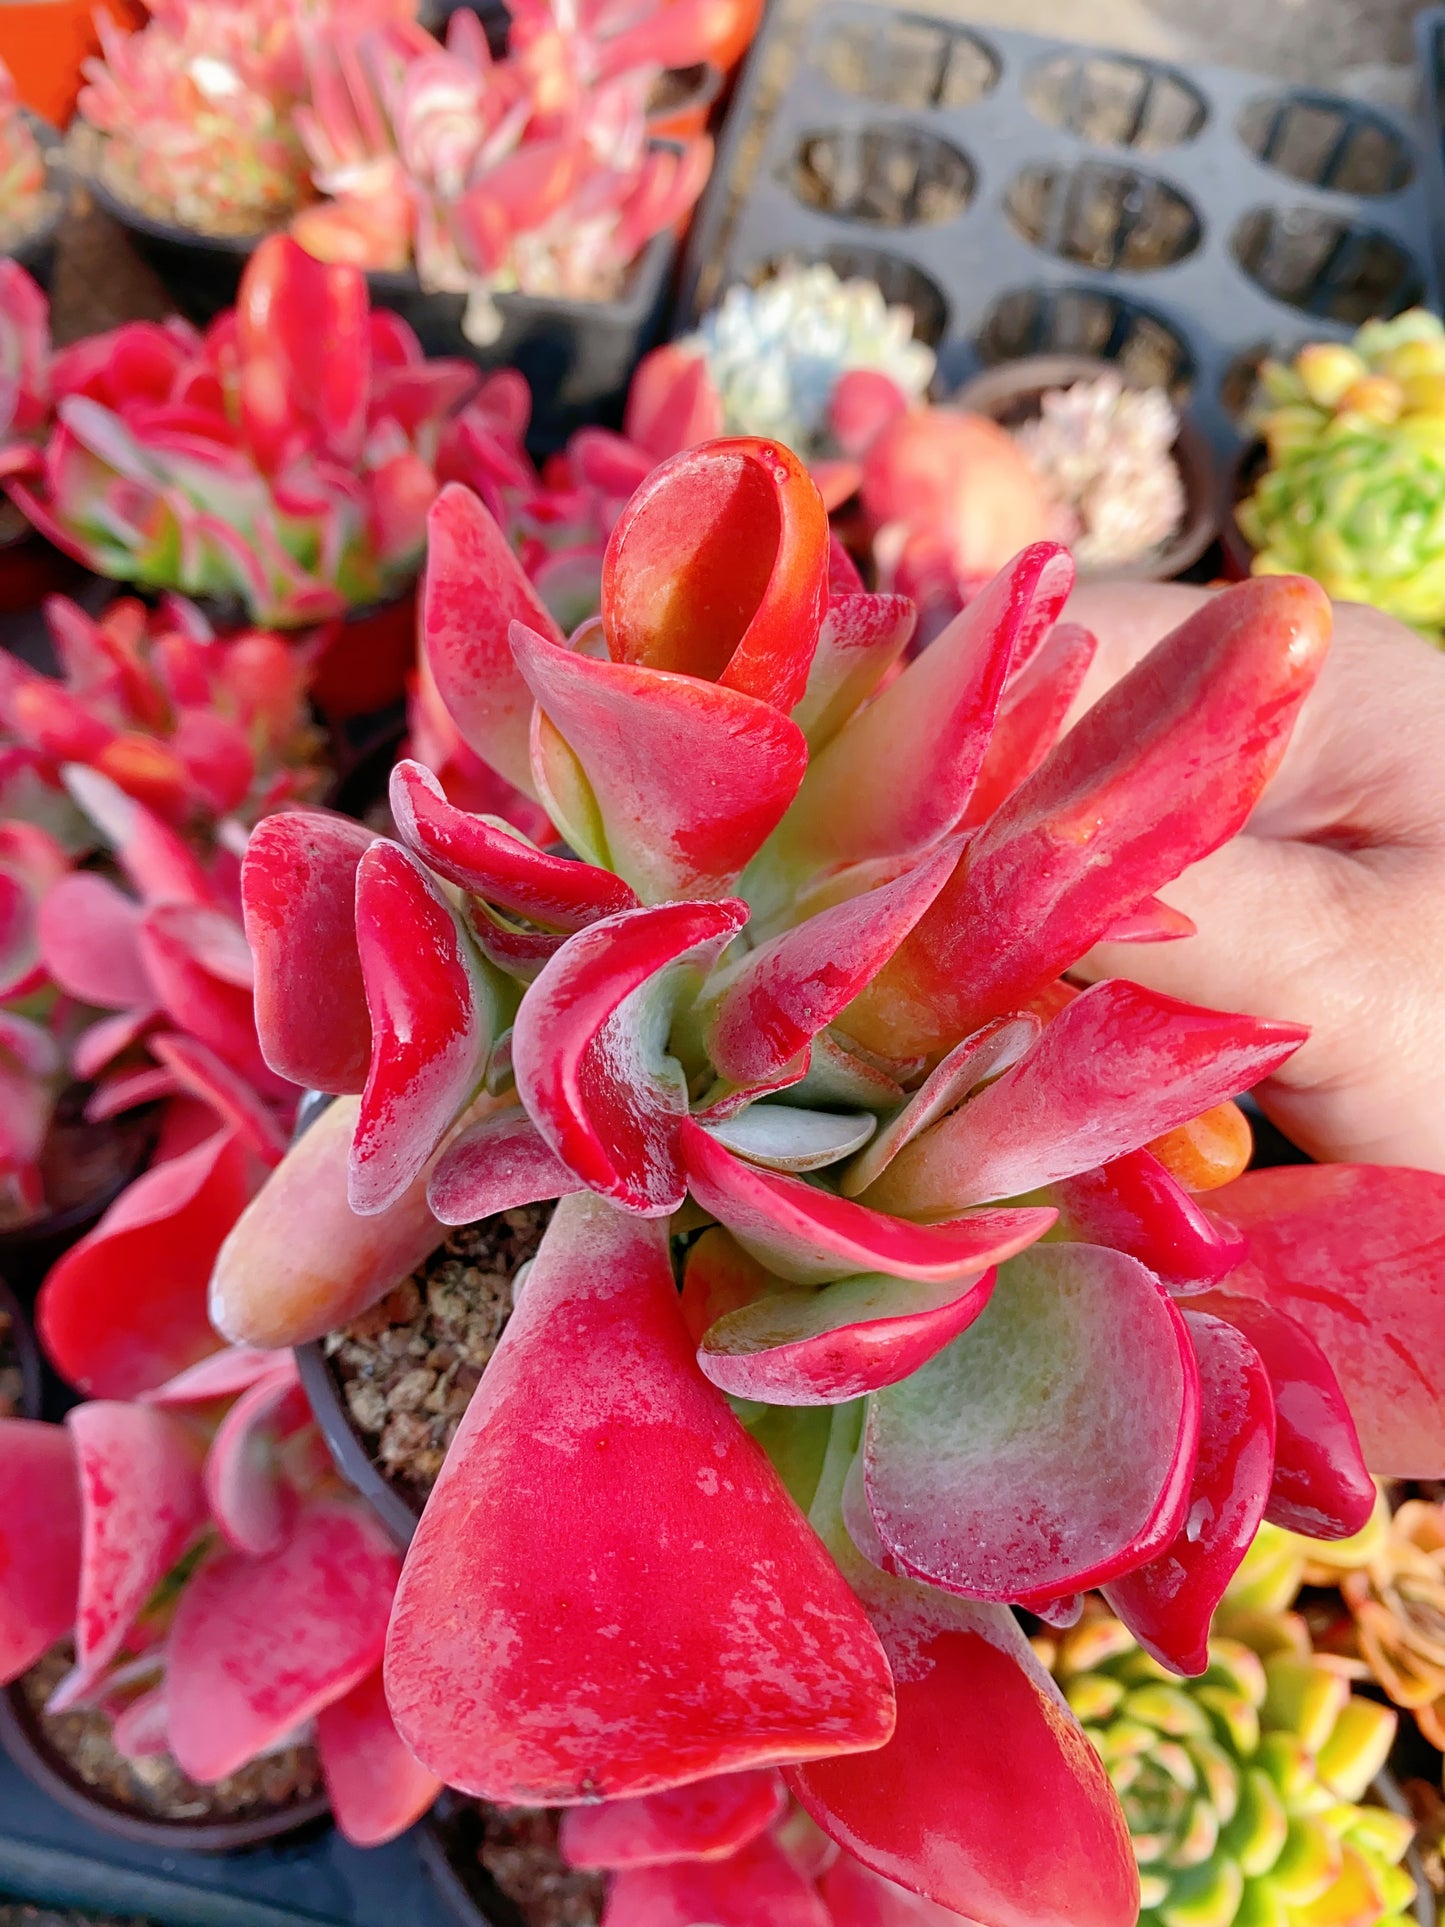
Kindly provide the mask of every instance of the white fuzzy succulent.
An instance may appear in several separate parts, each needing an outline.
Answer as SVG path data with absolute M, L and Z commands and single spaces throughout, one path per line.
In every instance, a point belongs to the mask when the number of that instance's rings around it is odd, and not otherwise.
M 889 306 L 875 283 L 861 278 L 844 280 L 827 264 L 786 268 L 757 288 L 737 283 L 682 345 L 702 353 L 723 403 L 726 433 L 773 437 L 806 457 L 820 452 L 827 436 L 829 397 L 842 374 L 863 370 L 886 374 L 912 402 L 923 397 L 936 366 L 932 350 L 914 338 L 914 315 L 908 306 Z
M 1112 372 L 1042 396 L 1040 416 L 1016 430 L 1016 438 L 1070 526 L 1061 531 L 1082 567 L 1097 570 L 1131 563 L 1175 534 L 1187 505 L 1181 475 L 1171 452 L 1179 431 L 1179 420 L 1165 392 L 1129 388 Z

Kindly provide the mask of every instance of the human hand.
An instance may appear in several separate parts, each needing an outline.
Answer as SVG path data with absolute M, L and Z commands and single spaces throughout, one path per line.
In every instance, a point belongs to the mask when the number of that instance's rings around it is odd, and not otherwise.
M 1242 833 L 1161 892 L 1199 926 L 1193 938 L 1162 944 L 1099 945 L 1084 959 L 1079 976 L 1120 976 L 1209 1007 L 1306 1022 L 1311 1038 L 1257 1093 L 1263 1110 L 1293 1142 L 1318 1159 L 1407 1165 L 1445 1173 L 1445 657 L 1396 620 L 1360 605 L 1338 604 L 1331 651 L 1278 771 Z M 1064 612 L 1099 637 L 1098 652 L 1071 721 L 1211 592 L 1179 585 L 1097 583 L 1080 586 Z

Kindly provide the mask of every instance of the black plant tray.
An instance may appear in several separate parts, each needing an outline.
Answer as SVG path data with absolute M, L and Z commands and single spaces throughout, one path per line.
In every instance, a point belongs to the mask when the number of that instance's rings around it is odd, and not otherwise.
M 310 1836 L 240 1854 L 209 1856 L 133 1847 L 94 1830 L 63 1811 L 0 1754 L 0 1896 L 58 1908 L 96 1909 L 110 1915 L 135 1916 L 169 1927 L 448 1927 L 451 1918 L 423 1876 L 414 1834 L 385 1847 L 363 1851 L 347 1846 L 329 1825 Z
M 940 390 L 949 391 L 979 367 L 1036 351 L 1102 354 L 1189 399 L 1200 426 L 1222 456 L 1236 448 L 1258 360 L 1311 338 L 1345 337 L 1364 320 L 1438 297 L 1421 144 L 1413 124 L 1385 110 L 1226 68 L 1189 68 L 1002 29 L 977 30 L 856 0 L 820 0 L 793 48 L 794 22 L 776 11 L 753 51 L 693 237 L 683 281 L 682 311 L 695 318 L 735 280 L 759 278 L 781 259 L 819 260 L 877 279 L 890 299 L 913 305 L 919 333 L 940 350 Z
M 1420 10 L 1415 19 L 1416 43 L 1421 76 L 1423 126 L 1423 172 L 1429 200 L 1433 252 L 1439 288 L 1445 293 L 1445 5 Z

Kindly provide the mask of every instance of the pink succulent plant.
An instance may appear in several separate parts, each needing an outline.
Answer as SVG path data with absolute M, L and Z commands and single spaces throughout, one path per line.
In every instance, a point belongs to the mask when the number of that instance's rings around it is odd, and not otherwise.
M 1115 979 L 1078 993 L 1062 976 L 1103 935 L 1161 941 L 1189 928 L 1154 893 L 1241 828 L 1278 761 L 1328 647 L 1329 604 L 1303 580 L 1263 579 L 1217 596 L 1056 741 L 1094 642 L 1059 618 L 1073 570 L 1055 545 L 1026 548 L 899 674 L 915 613 L 902 597 L 868 595 L 830 547 L 826 508 L 802 465 L 779 445 L 742 440 L 693 448 L 650 474 L 610 532 L 600 614 L 567 642 L 487 510 L 455 487 L 433 509 L 422 629 L 433 684 L 468 748 L 548 814 L 576 856 L 537 849 L 503 820 L 459 811 L 418 764 L 392 774 L 393 840 L 304 811 L 267 819 L 250 841 L 242 882 L 262 1048 L 276 1073 L 342 1096 L 273 1173 L 224 1246 L 211 1281 L 212 1317 L 231 1340 L 273 1347 L 318 1337 L 382 1295 L 458 1222 L 559 1199 L 509 1326 L 460 1427 L 406 1561 L 389 1632 L 385 1687 L 399 1732 L 430 1772 L 500 1803 L 576 1805 L 777 1766 L 811 1818 L 877 1875 L 987 1927 L 1128 1927 L 1138 1907 L 1134 1857 L 1106 1775 L 1022 1637 L 1011 1604 L 1066 1622 L 1093 1585 L 1166 1664 L 1198 1671 L 1213 1609 L 1262 1516 L 1342 1537 L 1364 1524 L 1379 1476 L 1444 1473 L 1445 1179 L 1409 1171 L 1302 1169 L 1243 1176 L 1202 1198 L 1181 1183 L 1235 1179 L 1240 1159 L 1200 1164 L 1209 1114 L 1279 1066 L 1304 1036 L 1296 1026 L 1194 1008 Z
M 0 1420 L 0 1544 L 8 1583 L 0 1596 L 0 1685 L 19 1678 L 61 1638 L 73 1639 L 75 1664 L 48 1702 L 52 1711 L 92 1708 L 108 1716 L 113 1744 L 127 1758 L 168 1753 L 192 1780 L 213 1785 L 275 1748 L 313 1736 L 338 1826 L 356 1845 L 377 1845 L 404 1830 L 429 1806 L 440 1788 L 402 1745 L 386 1712 L 379 1667 L 400 1560 L 369 1510 L 340 1486 L 289 1359 L 237 1348 L 219 1353 L 131 1402 L 109 1398 L 76 1406 L 61 1427 L 20 1419 Z
M 48 370 L 57 421 L 42 449 L 20 433 L 0 450 L 0 470 L 13 501 L 58 548 L 112 578 L 199 596 L 239 599 L 256 622 L 288 629 L 319 622 L 403 591 L 419 565 L 444 442 L 478 378 L 468 363 L 424 360 L 413 333 L 389 312 L 368 313 L 365 279 L 353 269 L 323 267 L 283 235 L 258 247 L 243 276 L 239 305 L 200 334 L 184 322 L 130 323 L 56 353 Z
M 18 94 L 12 74 L 4 62 L 0 60 L 0 207 L 8 225 L 22 231 L 26 225 L 27 207 L 39 203 L 47 185 L 47 168 L 44 154 Z

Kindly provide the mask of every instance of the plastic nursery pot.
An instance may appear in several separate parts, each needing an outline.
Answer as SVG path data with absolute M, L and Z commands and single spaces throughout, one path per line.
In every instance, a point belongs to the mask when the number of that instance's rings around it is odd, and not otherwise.
M 40 1354 L 27 1318 L 18 1301 L 4 1280 L 0 1278 L 0 1416 L 40 1417 L 42 1401 L 42 1371 Z M 12 1386 L 12 1376 L 18 1376 L 18 1386 Z
M 84 1781 L 50 1742 L 18 1683 L 0 1693 L 0 1746 L 23 1774 L 70 1814 L 131 1845 L 173 1852 L 224 1853 L 247 1849 L 315 1826 L 329 1816 L 329 1803 L 324 1790 L 268 1810 L 230 1819 L 164 1819 L 148 1815 Z
M 653 138 L 684 142 L 695 138 L 705 131 L 724 86 L 726 77 L 720 67 L 704 62 L 685 69 L 669 69 L 660 76 L 648 113 L 648 129 Z
M 65 212 L 68 195 L 68 179 L 63 163 L 61 138 L 49 121 L 32 112 L 25 116 L 42 149 L 46 161 L 47 181 L 30 218 L 22 226 L 8 209 L 0 208 L 0 250 L 24 268 L 41 286 L 49 289 L 58 231 Z M 4 21 L 7 9 L 0 4 L 0 24 Z
M 93 18 L 98 6 L 126 28 L 135 29 L 144 24 L 147 10 L 140 0 L 5 0 L 0 6 L 0 58 L 11 72 L 22 101 L 59 127 L 69 122 L 81 83 L 81 62 L 100 49 Z
M 484 1819 L 476 1803 L 446 1791 L 420 1824 L 415 1834 L 418 1855 L 427 1876 L 443 1906 L 460 1927 L 532 1927 L 539 1916 L 501 1890 L 479 1857 L 486 1836 Z M 597 1918 L 601 1911 L 600 1877 L 572 1873 L 547 1845 L 530 1848 L 537 1858 L 536 1872 L 552 1873 L 575 1888 L 570 1905 L 542 1902 L 547 1920 Z
M 333 729 L 331 736 L 331 762 L 336 775 L 321 800 L 324 807 L 360 821 L 372 822 L 374 813 L 386 810 L 390 772 L 401 754 L 406 738 L 405 718 L 394 718 L 367 732 Z
M 85 184 L 96 205 L 122 227 L 135 250 L 153 270 L 184 317 L 198 326 L 205 326 L 222 311 L 235 305 L 241 277 L 249 257 L 265 236 L 261 233 L 245 236 L 209 234 L 161 221 L 129 203 L 98 178 L 93 169 Z
M 415 666 L 417 639 L 417 588 L 414 582 L 394 599 L 349 611 L 341 622 L 321 631 L 322 642 L 310 690 L 313 701 L 328 720 L 342 721 L 360 716 L 370 716 L 404 699 L 407 681 Z
M 557 451 L 576 428 L 599 420 L 618 424 L 634 366 L 659 335 L 670 291 L 676 237 L 666 233 L 656 236 L 636 262 L 620 295 L 614 301 L 588 301 L 505 292 L 495 298 L 502 325 L 497 339 L 481 347 L 468 340 L 461 329 L 468 299 L 461 293 L 426 293 L 412 272 L 370 272 L 367 277 L 373 304 L 391 309 L 411 325 L 428 356 L 466 356 L 484 367 L 514 366 L 526 376 L 534 399 L 529 445 L 540 455 Z
M 345 1482 L 368 1503 L 401 1551 L 409 1546 L 420 1517 L 420 1506 L 384 1476 L 350 1421 L 339 1386 L 331 1370 L 321 1340 L 295 1348 L 295 1355 L 301 1382 L 336 1469 Z
M 1219 528 L 1219 486 L 1214 461 L 1204 438 L 1188 417 L 1183 415 L 1172 451 L 1185 492 L 1184 519 L 1173 537 L 1130 563 L 1112 566 L 1105 572 L 1114 580 L 1166 580 L 1181 574 L 1204 555 Z M 952 406 L 990 417 L 1005 427 L 1013 428 L 1038 414 L 1042 396 L 1049 391 L 1070 386 L 1112 370 L 1130 387 L 1142 386 L 1117 365 L 1091 356 L 1061 355 L 1030 356 L 989 369 L 963 385 L 949 400 Z

